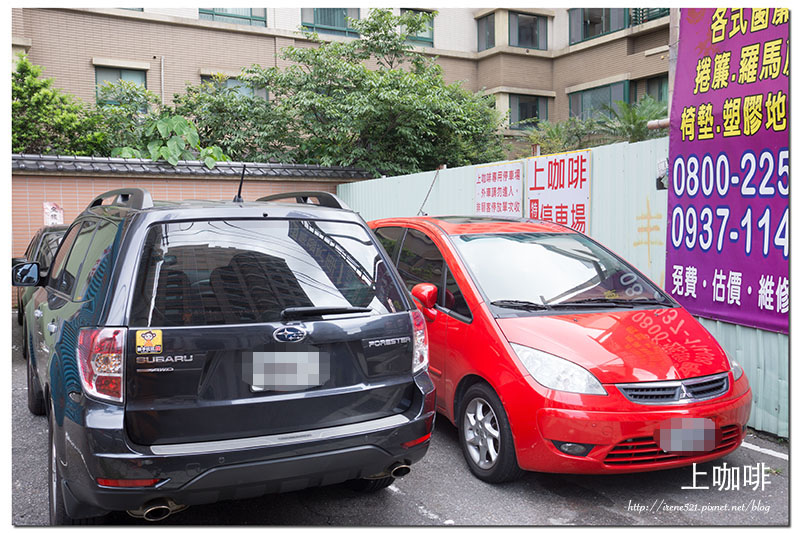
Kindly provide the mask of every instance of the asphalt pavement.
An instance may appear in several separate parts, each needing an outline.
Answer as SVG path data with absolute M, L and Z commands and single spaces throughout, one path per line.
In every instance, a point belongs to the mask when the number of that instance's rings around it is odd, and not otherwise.
M 638 474 L 589 476 L 527 473 L 516 482 L 499 485 L 485 484 L 471 475 L 461 455 L 456 429 L 443 417 L 438 418 L 428 455 L 408 475 L 380 493 L 364 495 L 337 485 L 295 492 L 189 508 L 154 524 L 171 525 L 439 526 L 444 525 L 597 525 L 602 526 L 697 525 L 789 525 L 789 448 L 787 442 L 748 432 L 744 445 L 723 459 L 686 468 Z M 29 414 L 26 402 L 26 364 L 21 355 L 21 331 L 13 314 L 12 324 L 12 524 L 17 525 L 48 525 L 47 456 L 47 419 Z M 146 524 L 123 513 L 114 513 L 105 518 L 105 524 Z M 753 485 L 755 471 L 768 473 L 757 485 Z M 732 483 L 736 469 L 740 486 Z

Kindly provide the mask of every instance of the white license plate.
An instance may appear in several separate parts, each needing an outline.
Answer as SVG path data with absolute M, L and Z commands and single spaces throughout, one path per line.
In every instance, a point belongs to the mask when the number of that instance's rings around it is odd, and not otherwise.
M 304 390 L 322 385 L 330 378 L 329 353 L 312 350 L 302 351 L 252 352 L 252 358 L 243 357 L 243 379 L 251 379 L 249 383 L 251 391 L 278 391 L 283 392 Z

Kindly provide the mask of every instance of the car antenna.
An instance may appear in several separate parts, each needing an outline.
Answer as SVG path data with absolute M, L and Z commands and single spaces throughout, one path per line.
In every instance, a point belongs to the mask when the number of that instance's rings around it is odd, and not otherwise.
M 239 203 L 243 203 L 243 199 L 241 195 L 243 182 L 246 169 L 246 164 L 243 164 L 243 166 L 237 195 L 233 198 L 233 202 Z

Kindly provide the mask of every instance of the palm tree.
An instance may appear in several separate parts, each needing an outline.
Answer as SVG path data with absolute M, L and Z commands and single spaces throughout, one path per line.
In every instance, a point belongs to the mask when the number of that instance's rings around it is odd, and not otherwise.
M 647 128 L 647 123 L 652 120 L 667 118 L 667 102 L 660 102 L 647 95 L 636 104 L 629 104 L 623 101 L 616 102 L 616 108 L 608 105 L 603 106 L 603 115 L 599 118 L 597 132 L 618 141 L 633 143 L 667 135 L 669 130 L 651 130 Z

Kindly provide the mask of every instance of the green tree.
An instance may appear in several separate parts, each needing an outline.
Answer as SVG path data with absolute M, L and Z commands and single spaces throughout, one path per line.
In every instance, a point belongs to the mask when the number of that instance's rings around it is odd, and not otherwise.
M 563 152 L 590 147 L 597 145 L 596 138 L 597 122 L 591 118 L 570 117 L 566 120 L 559 122 L 539 121 L 529 130 L 528 137 L 529 142 L 540 146 L 541 155 Z
M 19 153 L 81 155 L 91 155 L 101 150 L 105 142 L 104 132 L 99 128 L 100 117 L 70 95 L 62 92 L 53 86 L 53 79 L 41 78 L 42 68 L 31 63 L 25 54 L 20 54 L 16 67 L 12 75 L 12 152 Z
M 200 137 L 207 143 L 217 145 L 230 157 L 238 161 L 270 162 L 268 161 L 292 162 L 291 155 L 285 149 L 285 145 L 296 146 L 297 140 L 292 138 L 293 133 L 289 126 L 292 117 L 282 114 L 285 108 L 271 105 L 269 101 L 257 94 L 245 95 L 238 92 L 236 88 L 225 86 L 225 76 L 218 75 L 210 82 L 187 86 L 186 94 L 175 94 L 173 98 L 176 114 L 192 119 L 197 126 Z
M 218 161 L 226 161 L 231 160 L 218 145 L 202 146 L 196 125 L 179 114 L 173 108 L 163 105 L 157 96 L 140 85 L 124 81 L 120 81 L 112 84 L 107 83 L 100 88 L 98 93 L 99 111 L 103 117 L 109 140 L 108 145 L 111 157 L 139 158 L 144 157 L 156 161 L 162 158 L 175 166 L 182 160 L 202 160 L 208 168 L 213 168 Z
M 505 153 L 501 136 L 497 131 L 502 117 L 494 108 L 492 97 L 467 91 L 458 84 L 445 84 L 441 69 L 432 59 L 415 52 L 406 39 L 423 28 L 434 14 L 416 14 L 408 12 L 396 17 L 389 9 L 373 9 L 367 19 L 349 21 L 361 39 L 344 42 L 324 42 L 314 33 L 311 37 L 317 46 L 309 48 L 288 47 L 281 56 L 293 63 L 285 69 L 253 67 L 246 69 L 245 78 L 254 85 L 269 88 L 278 116 L 288 117 L 289 134 L 284 147 L 295 162 L 328 165 L 358 166 L 377 174 L 400 174 L 432 169 L 444 164 L 455 166 L 503 159 Z
M 616 102 L 616 108 L 605 104 L 597 129 L 598 133 L 605 135 L 616 141 L 626 141 L 631 143 L 668 135 L 668 129 L 661 129 L 651 130 L 647 128 L 647 123 L 652 120 L 666 118 L 668 113 L 667 103 L 656 101 L 647 94 L 643 99 L 631 105 L 623 101 Z

